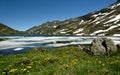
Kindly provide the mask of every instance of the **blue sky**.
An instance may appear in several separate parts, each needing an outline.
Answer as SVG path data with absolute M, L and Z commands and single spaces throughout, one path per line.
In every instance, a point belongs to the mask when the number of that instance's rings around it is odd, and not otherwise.
M 0 22 L 8 26 L 17 30 L 23 31 L 34 26 L 39 25 L 48 21 L 59 20 L 65 20 L 71 18 L 73 18 L 84 15 L 90 12 L 99 10 L 108 6 L 113 3 L 117 1 L 118 0 L 0 0 Z

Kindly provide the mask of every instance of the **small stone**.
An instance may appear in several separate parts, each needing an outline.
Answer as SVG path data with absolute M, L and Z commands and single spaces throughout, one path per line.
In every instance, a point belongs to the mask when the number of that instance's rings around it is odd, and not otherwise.
M 43 52 L 47 51 L 47 49 L 42 47 L 36 47 L 38 48 L 34 48 L 34 50 L 39 52 Z

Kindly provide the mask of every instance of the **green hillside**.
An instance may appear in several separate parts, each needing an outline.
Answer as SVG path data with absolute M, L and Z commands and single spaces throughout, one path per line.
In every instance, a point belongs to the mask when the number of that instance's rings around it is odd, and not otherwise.
M 17 30 L 15 30 L 1 23 L 0 24 L 0 34 L 17 34 L 24 33 Z

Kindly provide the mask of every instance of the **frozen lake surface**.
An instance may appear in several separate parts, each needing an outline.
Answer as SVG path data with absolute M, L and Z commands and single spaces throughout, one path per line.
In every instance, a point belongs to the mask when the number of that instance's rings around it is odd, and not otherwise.
M 1 54 L 5 54 L 7 55 L 9 54 L 24 53 L 32 48 L 37 47 L 41 47 L 52 48 L 71 45 L 87 44 L 91 44 L 91 43 L 93 39 L 94 38 L 99 37 L 101 36 L 26 36 L 28 37 L 22 36 L 0 36 L 0 38 L 10 38 L 9 40 L 3 41 L 0 42 L 0 52 Z M 115 43 L 116 44 L 120 44 L 120 37 L 114 36 L 115 37 L 109 36 L 103 36 L 105 37 L 113 39 L 113 40 Z

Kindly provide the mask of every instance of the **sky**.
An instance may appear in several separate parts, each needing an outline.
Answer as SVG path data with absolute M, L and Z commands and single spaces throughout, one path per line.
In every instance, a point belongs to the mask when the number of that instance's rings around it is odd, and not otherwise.
M 43 23 L 50 21 L 50 22 L 56 20 L 61 20 L 61 21 L 85 15 L 86 14 L 95 11 L 97 11 L 108 6 L 117 1 L 118 0 L 0 0 L 0 23 L 2 23 L 12 28 L 17 30 L 24 31 L 34 26 L 37 26 L 42 24 Z

